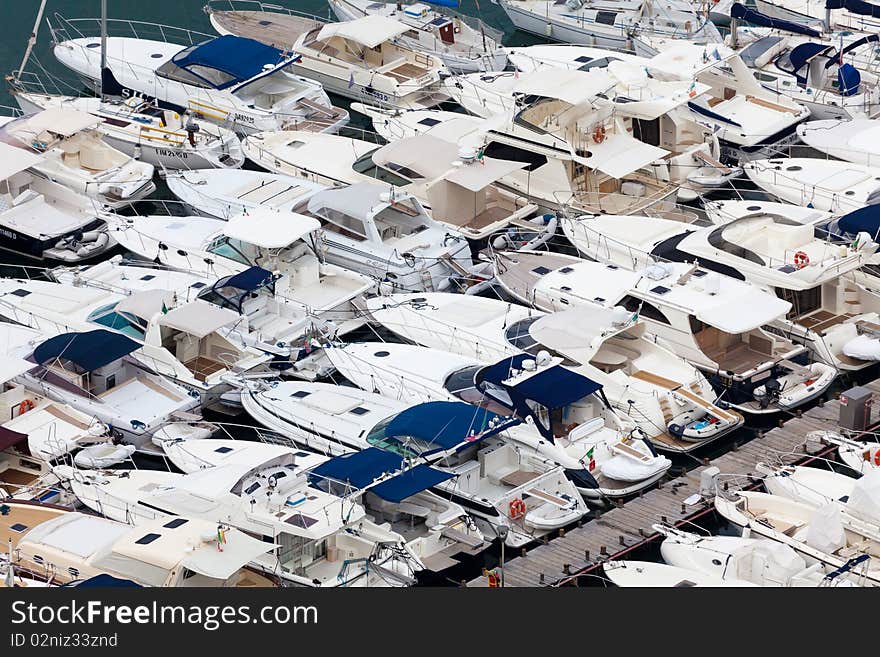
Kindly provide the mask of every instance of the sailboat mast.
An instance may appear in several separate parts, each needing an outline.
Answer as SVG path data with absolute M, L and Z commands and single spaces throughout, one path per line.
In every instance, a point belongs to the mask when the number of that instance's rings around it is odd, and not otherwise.
M 107 56 L 106 52 L 107 32 L 107 0 L 101 0 L 101 54 L 100 69 L 101 71 L 99 87 L 100 93 L 100 98 L 104 100 L 104 86 L 103 82 L 104 78 L 104 73 L 107 67 Z
M 47 0 L 42 0 L 38 10 L 33 29 L 31 34 L 20 66 L 15 75 L 15 81 L 18 82 L 26 66 L 36 42 L 38 30 L 43 16 Z

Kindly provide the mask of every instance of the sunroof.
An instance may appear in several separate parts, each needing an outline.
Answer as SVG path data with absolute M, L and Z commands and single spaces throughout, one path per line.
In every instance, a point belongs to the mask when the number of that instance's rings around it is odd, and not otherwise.
M 179 527 L 187 523 L 189 519 L 183 518 L 175 518 L 162 526 L 166 528 L 174 529 Z
M 292 525 L 302 528 L 307 528 L 311 526 L 318 521 L 305 515 L 297 513 L 290 516 L 285 522 Z
M 692 276 L 699 278 L 700 277 L 706 276 L 708 272 L 704 270 L 698 269 L 692 273 Z
M 226 446 L 222 446 L 214 450 L 216 452 L 214 453 L 225 454 L 230 452 L 234 450 L 230 447 Z
M 10 293 L 12 294 L 12 295 L 20 297 L 24 297 L 30 295 L 31 293 L 30 291 L 22 289 L 17 289 Z
M 349 412 L 356 415 L 361 416 L 366 414 L 369 413 L 369 409 L 361 407 L 356 407 L 350 411 Z
M 16 523 L 10 526 L 10 530 L 17 533 L 20 533 L 24 531 L 28 528 L 28 526 L 21 523 Z
M 151 274 L 146 274 L 139 279 L 143 281 L 148 281 L 152 280 L 156 278 L 156 276 Z
M 551 271 L 548 267 L 540 266 L 533 269 L 532 268 L 532 272 L 542 276 L 545 275 Z
M 155 533 L 149 533 L 135 541 L 136 544 L 145 545 L 151 544 L 153 542 L 158 539 L 162 535 Z
M 653 293 L 659 295 L 663 295 L 669 292 L 670 292 L 670 288 L 663 286 L 657 286 L 649 290 Z
M 560 269 L 559 272 L 565 274 L 566 274 L 571 272 L 575 270 L 571 267 L 567 266 Z
M 294 392 L 291 396 L 291 397 L 302 398 L 306 397 L 311 394 L 309 391 L 302 390 Z
M 576 58 L 575 61 L 579 63 L 586 63 L 594 59 L 590 57 L 585 55 L 583 55 Z
M 199 289 L 206 286 L 206 283 L 199 281 L 201 282 L 196 282 L 191 285 L 190 287 L 195 289 Z
M 426 117 L 417 122 L 420 124 L 431 127 L 442 122 L 437 119 Z

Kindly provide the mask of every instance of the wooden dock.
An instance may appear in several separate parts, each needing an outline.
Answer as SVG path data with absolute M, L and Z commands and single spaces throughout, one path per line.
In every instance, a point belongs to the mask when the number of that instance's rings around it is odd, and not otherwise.
M 597 570 L 603 561 L 625 558 L 627 553 L 658 536 L 652 529 L 652 524 L 665 523 L 682 526 L 712 509 L 712 499 L 701 499 L 690 505 L 684 501 L 700 494 L 700 473 L 705 467 L 716 466 L 723 475 L 738 475 L 744 483 L 752 477 L 760 477 L 755 466 L 760 462 L 795 464 L 815 458 L 805 450 L 805 435 L 814 430 L 836 430 L 838 423 L 840 402 L 835 399 L 816 406 L 789 420 L 780 427 L 761 433 L 741 445 L 733 444 L 727 453 L 664 482 L 647 492 L 521 554 L 514 554 L 508 548 L 504 570 L 505 586 L 532 587 L 577 584 L 578 578 Z M 475 587 L 488 586 L 486 577 L 481 575 L 466 585 Z M 863 385 L 880 395 L 880 379 Z M 829 448 L 821 453 L 832 452 L 834 448 Z

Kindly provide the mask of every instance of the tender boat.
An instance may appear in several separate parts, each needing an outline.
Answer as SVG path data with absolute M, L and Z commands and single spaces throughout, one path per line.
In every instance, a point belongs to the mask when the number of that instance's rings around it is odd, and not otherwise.
M 815 158 L 773 158 L 752 161 L 744 165 L 744 171 L 755 185 L 786 202 L 819 210 L 840 213 L 851 212 L 880 201 L 880 168 L 848 162 Z
M 680 588 L 703 587 L 713 588 L 728 587 L 748 587 L 756 585 L 741 579 L 731 578 L 724 578 L 692 569 L 660 563 L 645 561 L 614 560 L 603 563 L 602 568 L 604 576 L 616 586 L 621 587 L 656 588 Z
M 481 240 L 511 224 L 523 225 L 539 208 L 521 196 L 503 189 L 498 183 L 527 166 L 522 162 L 486 157 L 450 142 L 427 135 L 414 136 L 379 147 L 372 142 L 334 135 L 315 135 L 298 132 L 278 132 L 252 135 L 243 142 L 246 156 L 256 164 L 275 173 L 304 178 L 332 186 L 378 181 L 398 187 L 401 191 L 413 194 L 436 221 L 472 240 Z
M 298 444 L 323 453 L 342 454 L 376 447 L 436 468 L 454 476 L 433 486 L 434 492 L 459 504 L 474 517 L 482 531 L 491 537 L 501 526 L 508 527 L 507 546 L 520 547 L 578 520 L 587 512 L 586 504 L 561 467 L 548 465 L 545 460 L 501 438 L 498 434 L 520 422 L 461 402 L 429 402 L 414 406 L 376 394 L 328 384 L 291 382 L 255 383 L 242 397 L 244 408 L 257 422 L 290 438 Z
M 13 89 L 11 93 L 26 114 L 52 108 L 73 109 L 90 114 L 102 120 L 96 127 L 106 142 L 118 150 L 143 162 L 166 170 L 213 168 L 240 168 L 245 160 L 238 137 L 233 131 L 209 121 L 200 121 L 192 111 L 182 115 L 174 111 L 161 109 L 137 96 L 122 100 L 67 96 Z
M 9 545 L 15 570 L 47 581 L 52 585 L 64 585 L 103 575 L 124 579 L 142 586 L 160 587 L 276 587 L 275 581 L 248 568 L 249 562 L 272 550 L 274 546 L 222 523 L 204 521 L 186 516 L 153 520 L 134 527 L 125 523 L 50 506 L 17 501 L 4 501 L 5 512 L 0 519 L 0 540 Z
M 352 20 L 329 23 L 291 13 L 270 13 L 268 19 L 265 12 L 208 10 L 212 25 L 221 34 L 256 40 L 291 53 L 292 70 L 319 83 L 328 91 L 352 99 L 390 107 L 424 109 L 438 104 L 449 98 L 440 89 L 440 79 L 449 72 L 440 57 L 414 48 L 412 43 L 399 38 L 412 31 L 411 27 L 386 15 L 372 14 Z
M 860 577 L 848 570 L 839 570 L 795 552 L 790 546 L 772 540 L 726 536 L 706 536 L 687 532 L 664 525 L 654 525 L 653 528 L 665 537 L 660 546 L 662 558 L 669 565 L 692 570 L 727 581 L 738 580 L 765 587 L 818 587 L 861 586 Z
M 58 25 L 53 27 L 54 53 L 59 62 L 82 78 L 86 84 L 110 96 L 133 96 L 171 108 L 183 115 L 188 112 L 231 128 L 240 135 L 258 131 L 296 128 L 315 131 L 336 131 L 349 121 L 347 111 L 334 107 L 319 84 L 290 71 L 298 58 L 295 54 L 248 39 L 230 35 L 215 37 L 168 26 L 160 28 L 164 41 L 112 36 L 106 39 L 107 71 L 101 72 L 101 37 L 84 34 L 100 26 L 100 21 L 92 19 L 67 20 L 57 16 Z M 155 26 L 146 26 L 130 21 L 121 21 L 129 28 L 126 33 L 156 34 Z M 108 21 L 114 27 L 119 21 Z
M 412 28 L 401 36 L 401 40 L 416 50 L 437 56 L 452 73 L 503 70 L 507 63 L 507 53 L 501 44 L 503 33 L 486 25 L 477 19 L 455 13 L 449 15 L 429 0 L 425 2 L 410 2 L 404 6 L 399 2 L 373 2 L 369 0 L 329 0 L 328 4 L 339 21 L 349 21 L 369 15 L 387 16 Z
M 880 168 L 880 119 L 854 119 L 848 120 L 811 121 L 798 127 L 798 136 L 805 144 L 822 153 L 849 162 L 874 168 Z
M 313 232 L 320 228 L 321 247 L 327 262 L 374 278 L 400 290 L 427 290 L 446 289 L 455 277 L 470 276 L 471 261 L 468 243 L 461 234 L 449 230 L 429 217 L 420 202 L 413 196 L 376 183 L 360 183 L 339 189 L 325 189 L 316 183 L 281 175 L 247 171 L 206 170 L 198 172 L 185 172 L 175 179 L 169 177 L 169 186 L 178 197 L 205 214 L 224 219 L 258 210 L 266 217 L 271 209 L 276 217 L 286 214 L 300 226 L 307 222 Z M 246 219 L 239 219 L 240 228 L 249 232 Z
M 428 571 L 439 572 L 457 564 L 455 556 L 478 554 L 490 545 L 461 506 L 430 492 L 428 488 L 442 473 L 429 468 L 411 468 L 400 459 L 390 458 L 376 450 L 330 458 L 316 454 L 310 459 L 297 447 L 238 440 L 214 439 L 165 441 L 161 446 L 175 463 L 183 465 L 185 472 L 236 463 L 250 463 L 255 466 L 286 455 L 293 455 L 308 472 L 310 487 L 346 498 L 359 499 L 374 522 L 387 526 L 404 537 L 408 548 Z
M 778 21 L 736 2 L 732 7 L 731 47 L 740 48 L 735 23 L 742 19 L 758 25 L 783 28 L 768 35 L 754 39 L 739 51 L 744 61 L 755 73 L 762 86 L 809 108 L 812 118 L 820 120 L 833 119 L 871 118 L 877 116 L 880 97 L 880 80 L 874 71 L 873 52 L 880 35 L 835 35 L 825 38 L 813 28 L 797 23 Z M 853 51 L 866 50 L 864 56 Z
M 124 154 L 104 142 L 97 128 L 103 119 L 76 110 L 61 108 L 53 108 L 16 118 L 0 117 L 0 141 L 42 156 L 31 168 L 48 179 L 111 208 L 117 208 L 148 196 L 156 189 L 152 179 L 155 167 Z
M 158 521 L 167 522 L 188 512 L 190 516 L 210 523 L 221 523 L 260 538 L 265 552 L 251 557 L 250 565 L 268 575 L 279 577 L 284 584 L 313 587 L 401 585 L 411 583 L 413 571 L 419 567 L 418 559 L 409 551 L 402 536 L 369 520 L 359 500 L 323 492 L 310 486 L 304 464 L 314 465 L 313 460 L 286 452 L 259 463 L 233 463 L 186 474 L 147 470 L 102 470 L 82 471 L 66 466 L 56 466 L 54 470 L 87 507 L 112 519 L 141 525 Z
M 853 571 L 860 580 L 871 586 L 880 585 L 880 569 L 875 564 L 875 557 L 880 555 L 880 539 L 872 535 L 870 527 L 854 521 L 845 519 L 841 509 L 835 505 L 816 507 L 775 495 L 757 492 L 739 491 L 735 493 L 717 494 L 715 498 L 715 508 L 722 517 L 742 528 L 745 537 L 755 534 L 787 545 L 807 560 L 818 562 L 833 570 Z
M 212 402 L 230 387 L 226 377 L 266 366 L 273 359 L 271 355 L 235 340 L 234 330 L 242 320 L 237 312 L 199 300 L 173 306 L 173 292 L 157 289 L 126 296 L 93 287 L 72 287 L 57 283 L 33 280 L 1 279 L 0 284 L 0 314 L 4 319 L 31 327 L 49 335 L 102 328 L 125 335 L 141 346 L 132 356 L 153 372 L 168 377 L 202 398 L 203 404 Z
M 44 161 L 45 156 L 0 142 L 0 159 L 3 163 L 0 173 L 0 248 L 39 261 L 75 263 L 91 260 L 107 252 L 116 245 L 108 233 L 106 214 L 96 206 L 94 201 L 40 175 L 32 168 Z
M 558 42 L 599 46 L 650 55 L 654 54 L 672 40 L 684 40 L 700 43 L 712 44 L 721 42 L 721 36 L 706 12 L 698 11 L 692 3 L 685 0 L 676 0 L 662 4 L 649 0 L 603 0 L 596 2 L 580 0 L 499 0 L 500 5 L 517 29 Z
M 818 238 L 813 224 L 795 221 L 763 209 L 759 203 L 757 209 L 722 225 L 703 228 L 684 226 L 679 222 L 645 217 L 586 217 L 562 223 L 565 234 L 583 254 L 606 263 L 630 269 L 641 269 L 662 261 L 698 263 L 703 269 L 746 281 L 775 293 L 793 305 L 788 314 L 769 325 L 766 330 L 808 347 L 816 358 L 840 370 L 864 370 L 880 357 L 880 347 L 874 325 L 880 326 L 880 298 L 859 270 L 873 262 L 878 247 L 864 231 L 854 239 L 830 241 L 824 228 Z
M 526 423 L 506 430 L 505 436 L 515 444 L 534 451 L 549 464 L 561 465 L 584 497 L 594 499 L 626 497 L 645 489 L 660 479 L 672 465 L 667 458 L 660 456 L 629 418 L 622 418 L 611 407 L 600 385 L 560 365 L 558 360 L 541 364 L 528 355 L 516 356 L 488 366 L 477 360 L 441 350 L 403 344 L 366 342 L 325 349 L 331 364 L 347 379 L 364 389 L 409 402 L 444 401 L 463 401 L 504 414 L 514 413 Z
M 825 393 L 836 376 L 836 369 L 823 363 L 803 363 L 807 348 L 768 331 L 763 327 L 785 316 L 791 304 L 744 282 L 683 263 L 660 263 L 636 272 L 557 253 L 521 251 L 497 254 L 495 260 L 495 280 L 510 294 L 522 302 L 548 312 L 570 309 L 623 306 L 643 319 L 650 332 L 675 353 L 703 371 L 728 404 L 742 412 L 764 413 L 793 409 Z

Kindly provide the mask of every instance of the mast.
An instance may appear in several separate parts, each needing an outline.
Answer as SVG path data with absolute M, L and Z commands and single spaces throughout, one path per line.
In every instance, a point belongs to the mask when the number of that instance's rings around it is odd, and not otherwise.
M 101 55 L 100 66 L 101 72 L 99 86 L 99 95 L 102 101 L 104 98 L 104 78 L 107 67 L 107 56 L 106 52 L 107 32 L 107 0 L 101 0 L 101 44 L 100 51 Z
M 14 81 L 19 82 L 21 75 L 25 68 L 36 42 L 38 30 L 43 16 L 47 0 L 42 0 L 38 10 L 36 18 L 32 32 L 29 38 L 27 46 L 21 63 L 19 68 L 16 72 Z

